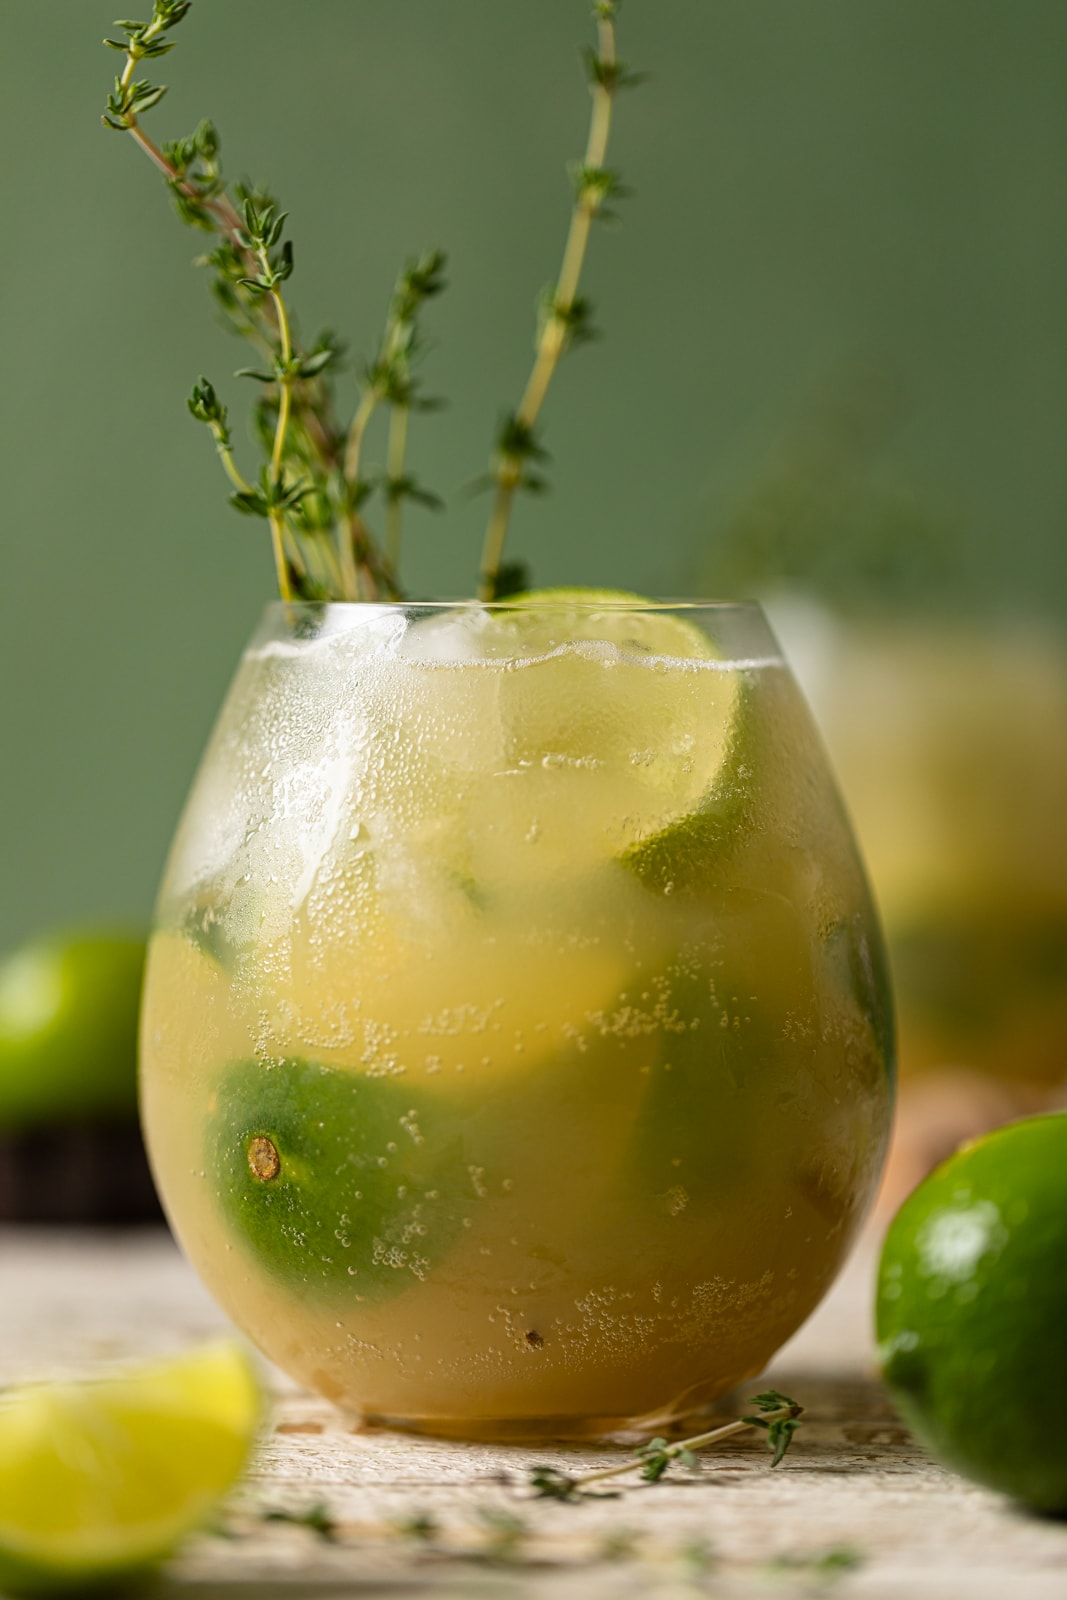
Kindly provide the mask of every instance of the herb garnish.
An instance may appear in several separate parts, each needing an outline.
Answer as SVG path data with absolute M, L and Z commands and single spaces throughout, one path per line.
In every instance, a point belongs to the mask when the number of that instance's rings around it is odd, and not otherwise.
M 283 237 L 287 216 L 268 192 L 238 183 L 230 194 L 222 169 L 219 137 L 213 122 L 203 121 L 191 136 L 160 146 L 146 135 L 139 119 L 161 101 L 167 88 L 135 77 L 140 62 L 157 59 L 175 46 L 167 36 L 190 11 L 191 0 L 155 0 L 149 22 L 116 21 L 126 40 L 103 41 L 126 58 L 102 116 L 106 127 L 129 134 L 166 177 L 179 216 L 186 224 L 215 236 L 215 246 L 198 261 L 213 272 L 212 289 L 229 328 L 255 345 L 260 364 L 237 373 L 262 385 L 253 420 L 265 459 L 255 480 L 245 477 L 235 459 L 226 407 L 207 378 L 200 378 L 188 400 L 189 411 L 211 431 L 230 485 L 233 508 L 268 522 L 279 590 L 282 599 L 335 600 L 398 598 L 403 506 L 406 500 L 437 509 L 441 503 L 406 467 L 410 415 L 440 404 L 423 396 L 415 372 L 423 347 L 420 318 L 425 302 L 443 290 L 445 255 L 432 249 L 408 263 L 396 283 L 378 353 L 363 370 L 360 401 L 347 428 L 336 419 L 333 386 L 344 348 L 328 330 L 308 346 L 300 341 L 283 289 L 295 266 L 292 241 Z M 578 291 L 592 222 L 609 214 L 609 202 L 626 194 L 618 174 L 605 165 L 615 94 L 638 80 L 616 57 L 615 23 L 619 0 L 593 0 L 598 46 L 585 54 L 594 105 L 585 155 L 573 173 L 575 201 L 559 279 L 544 295 L 533 370 L 518 407 L 499 427 L 488 485 L 494 492 L 481 563 L 478 594 L 485 600 L 516 589 L 524 580 L 516 564 L 501 561 L 515 493 L 545 488 L 538 466 L 548 458 L 535 430 L 547 389 L 564 352 L 594 335 L 589 303 Z M 368 424 L 382 406 L 390 411 L 385 468 L 367 472 L 362 456 Z M 384 541 L 375 536 L 365 518 L 367 503 L 378 492 L 384 502 Z
M 584 52 L 593 98 L 592 116 L 584 159 L 572 170 L 575 198 L 561 269 L 556 283 L 543 293 L 534 365 L 517 410 L 507 413 L 499 429 L 493 473 L 494 495 L 482 554 L 479 599 L 492 599 L 497 591 L 497 577 L 514 498 L 517 491 L 542 492 L 547 484 L 536 468 L 549 459 L 536 434 L 536 424 L 548 389 L 562 355 L 575 346 L 596 338 L 591 305 L 578 291 L 592 223 L 611 215 L 606 204 L 628 194 L 618 173 L 605 166 L 615 97 L 618 91 L 641 81 L 617 59 L 615 27 L 617 0 L 598 0 L 594 7 L 598 31 L 598 48 Z
M 688 1467 L 695 1464 L 695 1452 L 752 1427 L 765 1430 L 772 1453 L 772 1468 L 780 1463 L 800 1423 L 803 1407 L 778 1391 L 770 1390 L 755 1396 L 749 1403 L 757 1409 L 754 1413 L 706 1432 L 672 1444 L 661 1438 L 654 1439 L 633 1457 L 615 1466 L 574 1476 L 550 1466 L 535 1466 L 529 1469 L 527 1482 L 538 1497 L 575 1502 L 587 1497 L 592 1486 L 637 1471 L 645 1482 L 657 1483 L 675 1463 Z

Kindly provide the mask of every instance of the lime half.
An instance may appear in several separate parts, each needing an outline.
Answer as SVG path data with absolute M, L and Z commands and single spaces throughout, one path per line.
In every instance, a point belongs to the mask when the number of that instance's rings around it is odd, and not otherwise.
M 77 1383 L 31 1386 L 8 1393 L 0 1407 L 0 1587 L 11 1594 L 111 1591 L 165 1559 L 180 1538 L 207 1520 L 244 1467 L 260 1412 L 260 1392 L 246 1356 L 235 1342 L 221 1342 L 109 1378 Z

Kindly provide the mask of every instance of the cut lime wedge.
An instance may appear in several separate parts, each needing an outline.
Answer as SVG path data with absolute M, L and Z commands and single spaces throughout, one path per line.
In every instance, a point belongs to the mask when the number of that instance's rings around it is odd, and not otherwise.
M 75 1383 L 29 1386 L 6 1395 L 0 1409 L 0 1588 L 11 1594 L 96 1592 L 109 1594 L 166 1557 L 180 1538 L 208 1520 L 243 1468 L 261 1410 L 260 1392 L 245 1353 L 235 1342 L 221 1342 L 109 1378 Z

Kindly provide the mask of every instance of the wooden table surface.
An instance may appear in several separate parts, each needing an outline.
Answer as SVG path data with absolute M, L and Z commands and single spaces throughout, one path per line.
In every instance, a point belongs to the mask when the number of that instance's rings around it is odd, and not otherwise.
M 809 1415 L 784 1463 L 772 1472 L 760 1441 L 744 1435 L 653 1487 L 630 1481 L 620 1497 L 569 1505 L 529 1499 L 522 1475 L 531 1458 L 578 1470 L 610 1462 L 612 1451 L 468 1446 L 357 1432 L 329 1406 L 276 1378 L 273 1418 L 235 1505 L 232 1537 L 197 1537 L 171 1564 L 160 1589 L 178 1600 L 304 1600 L 442 1595 L 505 1600 L 666 1600 L 703 1595 L 758 1600 L 827 1594 L 858 1600 L 1067 1600 L 1067 1524 L 1035 1519 L 935 1466 L 902 1428 L 871 1371 L 868 1308 L 874 1248 L 868 1241 L 815 1316 L 774 1362 L 773 1384 L 805 1402 Z M 86 1371 L 102 1361 L 173 1350 L 227 1326 L 167 1236 L 155 1231 L 124 1236 L 0 1230 L 0 1383 Z M 332 1543 L 302 1527 L 261 1521 L 265 1508 L 298 1510 L 325 1502 L 339 1529 Z M 423 1513 L 434 1518 L 439 1532 L 427 1542 L 402 1526 Z

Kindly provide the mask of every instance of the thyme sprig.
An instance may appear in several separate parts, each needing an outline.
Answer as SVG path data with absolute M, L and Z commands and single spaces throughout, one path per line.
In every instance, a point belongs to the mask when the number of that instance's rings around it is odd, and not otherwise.
M 408 499 L 437 510 L 443 505 L 439 497 L 421 487 L 415 477 L 404 470 L 409 417 L 412 410 L 427 411 L 440 407 L 441 401 L 424 396 L 413 370 L 423 350 L 418 316 L 426 300 L 441 293 L 445 286 L 444 271 L 446 259 L 443 251 L 430 251 L 407 264 L 395 286 L 378 355 L 365 371 L 360 403 L 353 418 L 346 441 L 345 468 L 350 483 L 360 483 L 360 459 L 366 427 L 376 408 L 384 402 L 391 408 L 386 470 L 383 481 L 386 501 L 386 552 L 391 569 L 397 570 L 401 545 L 403 501 Z
M 418 316 L 426 299 L 443 289 L 444 255 L 430 251 L 404 269 L 394 294 L 379 354 L 369 368 L 353 426 L 343 429 L 336 419 L 332 383 L 344 349 L 328 331 L 307 347 L 300 342 L 283 288 L 295 267 L 292 242 L 283 236 L 287 217 L 271 194 L 240 184 L 230 193 L 222 170 L 219 135 L 213 123 L 203 120 L 192 135 L 159 146 L 143 130 L 139 118 L 161 102 L 167 88 L 135 77 L 140 62 L 168 53 L 175 41 L 165 37 L 191 10 L 191 0 L 156 0 L 149 22 L 116 22 L 125 39 L 104 42 L 127 57 L 106 104 L 105 126 L 129 134 L 164 175 L 182 222 L 215 236 L 215 245 L 198 262 L 211 270 L 213 293 L 230 329 L 254 344 L 261 362 L 238 372 L 263 386 L 255 410 L 256 432 L 267 460 L 254 480 L 238 468 L 226 409 L 210 381 L 201 377 L 188 400 L 189 412 L 211 430 L 238 511 L 268 521 L 281 598 L 368 600 L 399 595 L 395 566 L 403 501 L 437 502 L 404 467 L 409 413 L 427 406 L 411 373 L 423 346 Z M 393 410 L 387 470 L 378 478 L 360 473 L 360 446 L 370 412 L 383 401 Z M 384 550 L 365 522 L 364 505 L 379 486 L 385 498 L 389 548 Z
M 115 22 L 124 39 L 105 39 L 106 46 L 126 56 L 102 115 L 105 127 L 128 134 L 164 176 L 182 222 L 215 238 L 197 263 L 211 270 L 213 294 L 229 328 L 255 346 L 259 362 L 238 372 L 262 386 L 254 410 L 255 433 L 265 458 L 257 475 L 247 476 L 238 465 L 226 407 L 210 380 L 201 376 L 187 402 L 192 416 L 210 430 L 231 490 L 231 506 L 269 524 L 279 591 L 283 599 L 330 600 L 397 598 L 405 502 L 436 509 L 441 503 L 407 467 L 410 418 L 441 403 L 423 394 L 416 370 L 425 348 L 420 321 L 426 302 L 444 289 L 444 254 L 434 249 L 408 262 L 396 283 L 377 355 L 363 368 L 359 401 L 347 427 L 337 420 L 333 386 L 344 348 L 328 330 L 308 346 L 302 342 L 284 289 L 295 268 L 292 241 L 284 237 L 287 215 L 272 195 L 248 185 L 227 186 L 216 126 L 203 120 L 192 134 L 159 146 L 144 131 L 140 118 L 159 104 L 167 88 L 136 76 L 141 63 L 157 59 L 175 47 L 168 35 L 188 14 L 193 0 L 154 0 L 150 20 Z M 494 495 L 481 561 L 479 595 L 488 599 L 514 590 L 526 581 L 519 564 L 501 562 L 514 495 L 546 487 L 542 467 L 548 458 L 537 434 L 538 415 L 563 353 L 595 336 L 590 303 L 578 290 L 592 226 L 626 190 L 618 174 L 605 164 L 617 92 L 638 80 L 617 57 L 615 23 L 620 0 L 593 0 L 598 46 L 585 52 L 593 108 L 584 158 L 573 168 L 574 202 L 560 274 L 541 302 L 533 368 L 518 407 L 500 423 L 488 483 Z M 367 470 L 364 460 L 368 426 L 379 408 L 389 411 L 384 470 Z M 384 504 L 385 540 L 379 540 L 366 521 L 367 502 L 377 493 Z
M 597 48 L 584 52 L 592 96 L 592 111 L 584 159 L 573 168 L 574 202 L 559 276 L 542 297 L 533 367 L 517 409 L 505 415 L 498 430 L 491 473 L 494 492 L 482 553 L 478 598 L 491 601 L 496 595 L 502 555 L 515 496 L 520 489 L 539 494 L 547 485 L 537 466 L 549 459 L 537 436 L 537 422 L 549 387 L 562 356 L 572 347 L 596 337 L 590 302 L 578 291 L 593 222 L 610 214 L 605 202 L 624 197 L 627 191 L 618 174 L 605 165 L 617 92 L 641 81 L 617 57 L 616 24 L 619 0 L 595 0 L 593 11 L 597 26 Z
M 675 1464 L 689 1467 L 695 1464 L 695 1453 L 712 1444 L 716 1444 L 749 1428 L 765 1430 L 772 1453 L 771 1467 L 776 1467 L 782 1460 L 800 1423 L 804 1407 L 778 1391 L 768 1390 L 754 1397 L 748 1404 L 756 1408 L 753 1413 L 703 1433 L 672 1444 L 662 1438 L 653 1439 L 631 1458 L 613 1466 L 578 1475 L 568 1474 L 552 1466 L 538 1465 L 528 1470 L 527 1483 L 538 1498 L 549 1498 L 565 1502 L 576 1502 L 588 1497 L 593 1486 L 636 1472 L 647 1483 L 658 1483 Z

